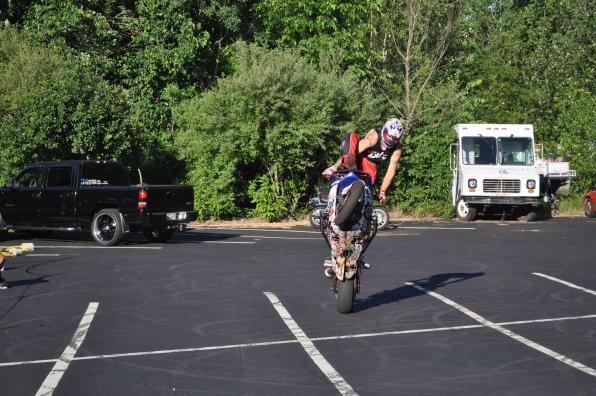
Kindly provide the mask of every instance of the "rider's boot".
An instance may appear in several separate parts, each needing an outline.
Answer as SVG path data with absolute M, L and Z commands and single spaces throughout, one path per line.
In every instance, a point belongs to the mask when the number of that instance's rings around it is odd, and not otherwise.
M 332 279 L 334 277 L 334 273 L 332 268 L 329 267 L 324 270 L 324 274 L 326 278 Z
M 325 269 L 324 272 L 325 277 L 329 278 L 329 279 L 333 278 L 334 274 L 332 267 L 333 263 L 334 262 L 330 259 L 326 259 L 324 262 Z

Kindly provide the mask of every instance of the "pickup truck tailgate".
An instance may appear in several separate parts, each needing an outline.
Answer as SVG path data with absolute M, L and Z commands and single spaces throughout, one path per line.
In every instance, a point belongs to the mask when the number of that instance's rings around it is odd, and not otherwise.
M 179 185 L 175 186 L 171 185 L 151 185 L 144 188 L 147 192 L 147 208 L 151 213 L 170 212 L 192 211 L 194 206 L 194 195 L 192 186 L 186 185 Z

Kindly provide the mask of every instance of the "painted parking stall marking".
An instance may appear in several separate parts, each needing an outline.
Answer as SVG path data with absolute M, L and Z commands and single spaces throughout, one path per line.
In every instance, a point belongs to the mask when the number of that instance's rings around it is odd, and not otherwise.
M 85 338 L 92 321 L 97 310 L 98 304 L 96 301 L 89 304 L 89 305 L 70 343 L 59 358 L 36 394 L 36 396 L 48 396 L 52 395 L 62 377 L 78 350 Z
M 198 242 L 198 244 L 206 243 L 209 244 L 255 244 L 255 242 L 247 241 L 201 241 L 203 242 Z
M 432 230 L 476 230 L 476 227 L 443 227 L 423 226 L 398 226 L 398 229 L 411 229 Z
M 253 235 L 242 235 L 239 237 L 244 238 L 248 238 L 269 239 L 282 239 L 301 240 L 319 240 L 322 238 L 318 237 L 289 237 L 273 236 Z
M 293 230 L 283 229 L 279 229 L 257 228 L 244 228 L 222 227 L 215 228 L 206 228 L 202 230 L 218 231 L 216 230 L 239 231 L 247 231 L 270 232 L 280 232 L 310 234 L 320 234 L 320 231 Z M 198 229 L 190 231 L 195 233 L 203 231 Z
M 596 291 L 591 290 L 577 285 L 570 282 L 559 279 L 545 274 L 539 273 L 534 272 L 533 274 L 553 281 L 563 284 L 569 287 L 577 289 L 593 295 L 596 295 Z
M 187 348 L 121 353 L 94 355 L 78 357 L 73 357 L 71 361 L 82 361 L 146 356 L 168 354 L 188 353 L 239 348 L 247 348 L 266 347 L 299 343 L 297 339 L 287 340 L 221 345 Z M 349 339 L 379 337 L 382 336 L 393 336 L 409 334 L 431 333 L 485 328 L 484 324 L 472 324 L 459 326 L 424 328 L 420 329 L 400 330 L 383 332 L 354 334 L 310 338 L 310 341 L 316 342 L 321 341 L 332 341 Z M 596 314 L 589 315 L 525 320 L 496 323 L 501 326 L 519 325 L 552 322 L 588 319 L 596 319 Z M 0 367 L 55 363 L 58 359 L 42 359 L 44 360 L 21 361 L 4 363 L 0 363 Z
M 46 248 L 51 249 L 107 249 L 126 249 L 147 250 L 161 250 L 163 247 L 147 246 L 102 246 L 80 245 L 36 245 L 36 249 L 42 249 Z
M 296 322 L 293 319 L 289 313 L 274 294 L 269 292 L 263 292 L 270 301 L 284 322 L 313 361 L 333 384 L 342 395 L 358 395 L 354 390 L 346 381 L 330 364 L 322 355 L 311 340 L 306 335 Z
M 457 303 L 437 293 L 429 290 L 417 284 L 410 282 L 406 282 L 406 284 L 416 288 L 416 289 L 434 297 L 458 310 L 468 316 L 484 325 L 510 337 L 517 341 L 538 351 L 562 362 L 574 368 L 584 372 L 592 376 L 596 377 L 596 370 L 573 360 L 550 349 L 534 342 L 498 324 L 494 323 Z

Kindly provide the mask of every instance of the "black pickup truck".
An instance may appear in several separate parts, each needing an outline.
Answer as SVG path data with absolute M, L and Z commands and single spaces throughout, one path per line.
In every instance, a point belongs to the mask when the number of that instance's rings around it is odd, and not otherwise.
M 73 231 L 90 230 L 95 241 L 101 245 L 108 246 L 117 244 L 123 240 L 128 232 L 142 232 L 149 241 L 156 242 L 166 242 L 181 225 L 197 219 L 197 213 L 194 209 L 194 193 L 192 187 L 187 185 L 130 185 L 126 171 L 119 163 L 111 161 L 63 161 L 31 164 L 18 173 L 16 177 L 0 189 L 0 235 L 10 229 L 47 232 L 52 231 Z

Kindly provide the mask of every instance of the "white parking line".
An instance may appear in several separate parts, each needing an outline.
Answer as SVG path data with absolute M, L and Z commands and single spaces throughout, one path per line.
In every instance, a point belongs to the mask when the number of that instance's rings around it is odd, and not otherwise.
M 297 339 L 249 343 L 211 346 L 203 347 L 171 349 L 165 350 L 146 351 L 74 357 L 73 361 L 108 359 L 134 357 L 167 354 L 185 353 L 218 350 L 240 348 L 263 347 L 299 343 Z M 485 326 L 481 324 L 433 328 L 417 329 L 370 333 L 310 338 L 310 341 L 333 341 L 347 339 L 376 337 L 438 332 L 485 328 Z M 496 323 L 501 326 L 518 325 L 562 321 L 588 319 L 596 319 L 596 314 L 577 316 L 539 319 L 533 320 L 526 320 Z M 51 363 L 55 363 L 58 359 L 44 359 L 46 360 L 23 361 L 0 363 L 0 367 L 40 364 Z
M 435 292 L 428 290 L 417 284 L 410 282 L 406 282 L 406 284 L 412 286 L 420 291 L 430 295 L 449 305 L 484 325 L 510 337 L 519 342 L 566 364 L 574 368 L 596 377 L 596 370 L 586 366 L 548 348 L 534 342 L 514 332 L 509 330 L 502 326 L 492 322 L 455 302 Z
M 193 232 L 197 233 L 208 230 L 211 231 L 225 230 L 240 231 L 248 231 L 269 232 L 280 232 L 299 233 L 316 234 L 320 234 L 320 231 L 311 231 L 299 230 L 279 229 L 245 228 L 236 228 L 218 227 L 217 228 L 213 228 L 195 229 L 187 231 L 189 232 Z M 184 235 L 183 233 L 178 235 Z
M 474 227 L 442 227 L 422 226 L 399 226 L 398 224 L 397 228 L 400 229 L 415 229 L 436 230 L 476 230 L 476 228 Z
M 54 248 L 59 249 L 57 248 L 72 249 L 140 249 L 159 250 L 163 248 L 161 247 L 139 246 L 94 246 L 88 245 L 90 246 L 72 245 L 37 245 L 36 243 L 35 248 L 37 249 L 50 248 Z
M 538 319 L 534 320 L 516 321 L 505 322 L 497 323 L 497 325 L 505 326 L 523 324 L 546 323 L 546 322 L 561 321 L 572 320 L 585 319 L 596 318 L 596 314 L 591 315 L 587 315 L 568 317 L 552 318 Z
M 36 394 L 36 396 L 48 396 L 52 395 L 59 382 L 86 336 L 88 330 L 95 314 L 97 310 L 98 304 L 96 301 L 89 304 L 89 305 L 71 341 L 55 364 Z
M 197 243 L 203 243 L 222 244 L 254 244 L 257 242 L 243 241 L 202 241 Z
M 578 289 L 587 293 L 591 294 L 596 295 L 596 291 L 591 290 L 577 285 L 557 278 L 545 274 L 533 272 L 535 273 L 532 274 L 563 284 L 572 288 Z
M 342 395 L 358 395 L 354 390 L 345 380 L 330 364 L 322 355 L 311 340 L 306 335 L 294 320 L 289 313 L 274 294 L 269 292 L 264 292 L 286 325 L 302 346 L 313 361 Z
M 248 238 L 271 239 L 275 239 L 294 240 L 322 240 L 322 237 L 288 237 L 272 236 L 252 235 L 240 235 L 241 238 Z

